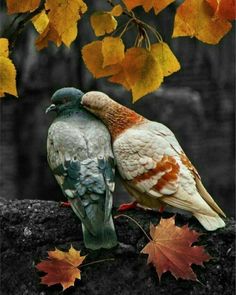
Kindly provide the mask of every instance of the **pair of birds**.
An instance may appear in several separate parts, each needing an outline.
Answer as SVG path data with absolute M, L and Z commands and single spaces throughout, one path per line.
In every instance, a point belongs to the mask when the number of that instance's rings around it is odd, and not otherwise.
M 127 190 L 141 206 L 157 209 L 166 204 L 192 212 L 205 229 L 211 231 L 226 225 L 220 216 L 225 216 L 224 212 L 217 205 L 202 184 L 200 176 L 183 151 L 173 133 L 165 126 L 159 123 L 150 121 L 131 110 L 119 104 L 102 92 L 91 91 L 85 94 L 75 88 L 62 88 L 54 93 L 51 99 L 52 103 L 46 112 L 55 111 L 57 115 L 50 127 L 48 132 L 47 149 L 49 165 L 65 196 L 68 200 L 72 208 L 81 221 L 85 246 L 90 249 L 111 248 L 117 244 L 117 239 L 111 212 L 112 208 L 112 195 L 114 188 L 115 163 Z

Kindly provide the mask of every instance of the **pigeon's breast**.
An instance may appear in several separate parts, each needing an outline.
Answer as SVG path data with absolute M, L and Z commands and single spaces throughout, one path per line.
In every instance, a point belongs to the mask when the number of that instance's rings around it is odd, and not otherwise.
M 47 144 L 48 156 L 49 160 L 54 167 L 62 163 L 62 158 L 75 158 L 82 161 L 88 158 L 92 158 L 106 155 L 107 156 L 113 156 L 110 141 L 110 136 L 108 131 L 102 122 L 95 120 L 89 120 L 85 117 L 79 116 L 73 116 L 69 117 L 61 118 L 55 120 L 50 127 L 48 133 L 48 139 Z

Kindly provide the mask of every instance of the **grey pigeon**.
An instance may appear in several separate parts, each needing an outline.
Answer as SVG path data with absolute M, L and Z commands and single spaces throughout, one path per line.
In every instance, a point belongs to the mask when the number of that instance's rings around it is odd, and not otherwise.
M 117 238 L 114 226 L 111 212 L 113 203 L 112 194 L 115 185 L 114 180 L 114 172 L 115 174 L 113 153 L 111 147 L 111 141 L 109 132 L 103 123 L 84 109 L 80 103 L 83 93 L 79 90 L 75 88 L 62 88 L 55 92 L 51 98 L 52 104 L 45 112 L 56 111 L 56 117 L 48 130 L 47 147 L 48 163 L 57 181 L 75 213 L 80 219 L 82 223 L 83 236 L 84 242 L 86 247 L 94 250 L 101 248 L 113 248 L 117 243 Z

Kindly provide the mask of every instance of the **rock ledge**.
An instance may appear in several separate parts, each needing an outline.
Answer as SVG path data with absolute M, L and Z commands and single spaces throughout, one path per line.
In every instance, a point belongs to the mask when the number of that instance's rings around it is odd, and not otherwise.
M 82 268 L 82 280 L 75 283 L 75 288 L 69 288 L 63 294 L 84 295 L 114 295 L 143 294 L 147 295 L 166 294 L 192 294 L 196 295 L 207 294 L 216 295 L 220 294 L 229 295 L 234 294 L 235 262 L 235 221 L 231 219 L 227 220 L 227 226 L 223 229 L 203 235 L 200 239 L 200 243 L 206 245 L 207 250 L 213 258 L 210 262 L 205 263 L 205 268 L 198 266 L 192 266 L 201 283 L 182 280 L 176 281 L 170 273 L 165 273 L 160 283 L 154 268 L 146 264 L 146 255 L 138 254 L 147 241 L 140 229 L 134 224 L 125 218 L 119 218 L 115 220 L 115 224 L 120 245 L 110 250 L 90 251 L 83 247 L 80 221 L 75 216 L 70 208 L 61 208 L 58 203 L 51 201 L 32 200 L 8 201 L 0 199 L 1 248 L 1 281 L 0 290 L 2 295 L 52 295 L 61 294 L 62 288 L 58 285 L 49 288 L 40 284 L 39 272 L 35 268 L 35 264 L 46 257 L 48 250 L 52 250 L 56 247 L 62 250 L 67 250 L 71 244 L 77 249 L 81 250 L 83 255 L 88 253 L 87 262 L 107 258 L 114 258 L 114 260 L 89 266 Z M 126 213 L 135 219 L 148 231 L 150 221 L 157 224 L 161 214 L 137 209 Z M 197 231 L 205 232 L 194 218 L 187 220 L 184 216 L 176 215 L 176 224 L 182 225 L 188 222 Z M 170 217 L 170 213 L 164 213 L 162 217 Z

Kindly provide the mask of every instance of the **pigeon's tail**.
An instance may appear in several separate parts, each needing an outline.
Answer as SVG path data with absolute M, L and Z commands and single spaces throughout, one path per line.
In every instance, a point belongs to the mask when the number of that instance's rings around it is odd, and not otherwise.
M 104 225 L 104 223 L 99 225 L 99 224 L 94 225 L 93 228 L 96 229 L 95 235 L 91 234 L 90 232 L 82 222 L 82 225 L 85 246 L 90 249 L 95 250 L 102 248 L 106 248 L 108 249 L 116 246 L 117 244 L 117 238 L 115 230 L 113 220 L 111 215 L 109 219 Z
M 76 214 L 80 219 L 82 223 L 83 236 L 85 247 L 94 250 L 102 248 L 111 248 L 117 245 L 117 238 L 113 221 L 112 215 L 105 216 L 104 199 L 101 195 L 92 194 L 84 196 L 86 195 L 82 196 L 87 198 L 81 202 L 84 204 L 84 212 L 85 212 L 84 216 L 81 216 L 80 204 L 73 200 L 71 203 L 73 209 Z
M 206 230 L 211 231 L 218 230 L 216 229 L 221 228 L 225 226 L 225 223 L 221 217 L 217 214 L 213 215 L 215 216 L 210 216 L 203 214 L 197 212 L 193 214 L 203 226 Z

